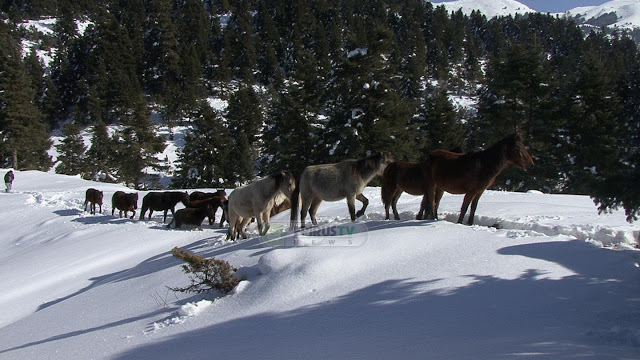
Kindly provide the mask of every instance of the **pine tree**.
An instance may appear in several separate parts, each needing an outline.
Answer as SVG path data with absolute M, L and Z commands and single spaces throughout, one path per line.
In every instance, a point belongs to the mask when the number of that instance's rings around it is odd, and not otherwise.
M 607 41 L 602 34 L 593 34 L 586 40 L 592 48 L 584 53 L 581 69 L 574 85 L 574 93 L 573 102 L 568 109 L 569 115 L 568 126 L 571 139 L 571 152 L 574 156 L 574 168 L 570 174 L 567 189 L 573 193 L 584 194 L 590 194 L 596 192 L 604 183 L 605 179 L 616 173 L 616 169 L 625 166 L 621 163 L 623 150 L 617 137 L 620 133 L 619 126 L 622 107 L 615 91 L 612 73 L 607 68 L 596 48 L 604 45 Z
M 115 163 L 116 151 L 115 142 L 109 137 L 108 130 L 104 122 L 100 118 L 93 124 L 92 131 L 91 145 L 86 154 L 86 172 L 84 178 L 95 181 L 113 182 L 117 180 L 115 174 L 117 167 Z
M 117 142 L 117 156 L 119 163 L 118 176 L 119 180 L 138 189 L 147 187 L 147 181 L 151 180 L 147 174 L 148 169 L 159 171 L 164 169 L 160 159 L 155 156 L 165 150 L 166 145 L 163 137 L 157 134 L 156 126 L 151 123 L 149 110 L 145 101 L 141 97 L 138 101 L 131 118 L 125 123 L 125 128 L 118 133 Z
M 32 86 L 32 82 L 26 72 L 17 38 L 7 24 L 0 22 L 0 34 L 2 49 L 0 53 L 0 134 L 2 141 L 0 145 L 0 163 L 5 167 L 10 166 L 19 169 L 31 169 L 47 171 L 52 165 L 51 157 L 47 152 L 52 144 L 46 126 L 42 121 L 42 116 L 35 100 L 35 92 Z
M 285 170 L 289 171 L 296 175 L 300 175 L 306 166 L 320 162 L 319 154 L 325 150 L 320 142 L 320 133 L 323 129 L 323 124 L 319 124 L 314 115 L 305 108 L 303 89 L 292 83 L 286 90 L 278 94 L 268 114 L 263 135 L 264 146 L 260 162 L 260 174 L 266 175 Z
M 87 149 L 80 134 L 80 131 L 78 126 L 72 123 L 69 123 L 63 127 L 63 134 L 64 138 L 59 145 L 55 145 L 58 152 L 58 157 L 57 159 L 59 163 L 56 167 L 55 171 L 60 174 L 71 175 L 84 174 L 86 170 L 86 164 L 85 153 Z
M 172 182 L 172 188 L 191 188 L 233 186 L 227 179 L 230 172 L 230 163 L 237 161 L 229 156 L 232 144 L 227 130 L 221 120 L 206 102 L 201 102 L 192 120 L 193 128 L 184 136 L 185 145 L 178 153 L 178 170 Z
M 436 94 L 428 101 L 426 117 L 426 132 L 428 133 L 429 143 L 431 150 L 438 149 L 444 149 L 449 150 L 457 148 L 465 149 L 466 128 L 459 120 L 456 112 L 453 106 L 449 100 L 447 91 L 443 88 L 436 92 Z
M 254 177 L 254 163 L 258 155 L 259 138 L 259 134 L 262 127 L 263 118 L 259 100 L 253 88 L 249 86 L 245 86 L 236 92 L 231 96 L 227 110 L 226 117 L 229 124 L 229 130 L 231 138 L 235 140 L 230 155 L 234 160 L 231 165 L 235 168 L 234 174 L 235 178 L 228 179 L 234 183 L 242 183 Z

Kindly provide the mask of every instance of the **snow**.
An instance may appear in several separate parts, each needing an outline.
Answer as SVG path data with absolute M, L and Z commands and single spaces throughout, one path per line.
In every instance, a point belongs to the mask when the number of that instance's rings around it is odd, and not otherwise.
M 635 28 L 640 27 L 640 1 L 636 0 L 613 0 L 597 6 L 579 7 L 565 12 L 569 16 L 578 16 L 582 17 L 586 20 L 593 18 L 597 18 L 608 13 L 615 12 L 618 17 L 617 21 L 609 26 L 615 26 L 623 28 Z
M 523 14 L 536 11 L 523 4 L 513 0 L 456 0 L 454 1 L 434 1 L 434 6 L 444 5 L 448 11 L 456 11 L 460 8 L 465 15 L 470 15 L 473 10 L 478 10 L 489 18 L 497 16 L 505 16 L 519 14 Z
M 255 224 L 249 227 L 251 239 L 235 242 L 224 241 L 225 229 L 205 225 L 203 230 L 167 230 L 158 211 L 151 220 L 123 219 L 111 215 L 110 197 L 116 190 L 133 191 L 116 184 L 95 183 L 75 177 L 32 171 L 17 171 L 13 192 L 0 195 L 0 359 L 187 359 L 234 358 L 286 359 L 369 358 L 495 359 L 640 358 L 640 254 L 636 248 L 640 227 L 626 222 L 622 211 L 599 215 L 591 199 L 585 196 L 487 191 L 480 200 L 474 226 L 454 224 L 463 197 L 445 194 L 442 200 L 440 221 L 414 221 L 421 198 L 404 194 L 398 205 L 402 221 L 385 221 L 379 188 L 368 187 L 364 194 L 371 200 L 365 217 L 351 224 L 345 201 L 322 203 L 318 215 L 319 225 L 299 234 L 287 230 L 289 212 L 274 216 L 268 236 L 258 238 Z M 176 246 L 204 256 L 228 260 L 245 279 L 229 294 L 191 295 L 169 291 L 167 287 L 185 286 L 189 280 L 169 251 Z M 91 186 L 105 191 L 103 214 L 91 215 L 82 211 L 85 190 Z

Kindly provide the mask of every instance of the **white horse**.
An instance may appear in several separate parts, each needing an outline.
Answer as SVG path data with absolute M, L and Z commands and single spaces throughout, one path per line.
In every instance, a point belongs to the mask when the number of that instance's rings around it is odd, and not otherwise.
M 301 200 L 302 205 L 300 211 L 301 228 L 305 228 L 305 216 L 309 213 L 312 223 L 317 226 L 316 215 L 319 206 L 322 201 L 337 201 L 346 198 L 349 212 L 352 221 L 363 215 L 369 202 L 362 192 L 367 185 L 374 177 L 382 174 L 387 165 L 393 161 L 393 157 L 387 152 L 379 152 L 365 158 L 357 160 L 353 159 L 345 160 L 338 163 L 307 166 L 300 177 L 299 185 L 293 195 L 291 213 L 291 229 L 296 227 L 297 206 Z M 355 199 L 361 201 L 363 206 L 356 214 L 355 210 Z
M 281 203 L 286 198 L 291 198 L 291 195 L 295 188 L 295 179 L 291 173 L 285 171 L 271 175 L 244 186 L 235 189 L 228 197 L 228 212 L 229 230 L 227 238 L 235 241 L 239 232 L 245 240 L 247 238 L 246 231 L 246 227 L 252 218 L 256 218 L 260 235 L 265 235 L 270 226 L 269 222 L 271 209 L 277 204 Z

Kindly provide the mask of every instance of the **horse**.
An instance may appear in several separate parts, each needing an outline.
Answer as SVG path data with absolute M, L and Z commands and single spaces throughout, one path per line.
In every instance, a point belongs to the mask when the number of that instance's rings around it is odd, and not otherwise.
M 147 210 L 149 210 L 149 214 L 148 218 L 151 219 L 153 211 L 164 211 L 163 222 L 166 222 L 167 213 L 170 209 L 173 217 L 175 214 L 175 207 L 178 202 L 182 202 L 186 207 L 189 202 L 189 195 L 187 192 L 171 191 L 166 191 L 164 192 L 151 192 L 144 196 L 142 203 L 142 208 L 140 216 L 140 220 L 143 220 Z
M 100 213 L 102 213 L 103 196 L 103 192 L 93 188 L 88 188 L 86 192 L 84 204 L 84 213 L 87 209 L 87 204 L 90 204 L 90 214 L 95 214 L 96 210 L 96 204 L 100 205 Z
M 390 220 L 389 209 L 391 206 L 396 221 L 400 219 L 397 209 L 397 202 L 404 191 L 412 195 L 424 195 L 426 191 L 426 183 L 424 173 L 429 164 L 428 159 L 418 162 L 397 161 L 390 164 L 384 169 L 381 191 L 382 200 L 385 207 L 385 219 Z M 424 217 L 424 209 L 422 206 L 415 218 L 421 221 Z M 453 152 L 463 152 L 459 146 L 449 151 Z
M 479 199 L 484 191 L 493 184 L 500 173 L 511 163 L 526 171 L 527 167 L 534 165 L 534 161 L 526 149 L 520 134 L 513 133 L 498 141 L 488 148 L 481 151 L 462 153 L 456 153 L 441 149 L 433 151 L 429 156 L 424 175 L 426 179 L 427 188 L 421 206 L 421 212 L 426 207 L 427 214 L 437 220 L 437 210 L 444 191 L 454 194 L 465 194 L 457 223 L 462 223 L 470 203 L 471 208 L 467 224 L 472 226 Z
M 384 171 L 381 191 L 382 199 L 385 209 L 386 220 L 390 220 L 389 209 L 391 206 L 394 216 L 395 221 L 400 219 L 396 206 L 399 199 L 402 193 L 406 192 L 412 195 L 424 195 L 426 190 L 423 172 L 423 168 L 426 164 L 427 160 L 420 162 L 412 162 L 400 161 L 389 164 Z M 421 220 L 423 216 L 423 212 L 421 211 L 417 214 L 416 219 Z
M 190 194 L 189 195 L 189 201 L 202 200 L 212 197 L 217 196 L 222 196 L 226 197 L 226 192 L 224 189 L 220 189 L 215 192 L 210 192 L 194 191 Z
M 166 227 L 170 229 L 172 224 L 175 222 L 175 229 L 179 228 L 183 225 L 181 224 L 194 225 L 200 230 L 202 230 L 202 223 L 205 217 L 213 218 L 215 216 L 215 212 L 210 202 L 206 202 L 203 206 L 195 207 L 189 207 L 177 210 L 172 220 Z
M 120 217 L 121 219 L 123 210 L 126 218 L 129 210 L 133 212 L 131 219 L 133 219 L 135 215 L 135 210 L 137 209 L 138 193 L 126 193 L 122 191 L 116 191 L 112 197 L 112 217 L 116 209 L 120 210 Z
M 213 225 L 215 221 L 215 215 L 219 207 L 222 208 L 225 200 L 226 202 L 226 196 L 215 195 L 204 199 L 198 200 L 190 200 L 186 208 L 197 208 L 205 206 L 210 206 L 212 210 L 208 216 L 209 220 L 209 225 Z M 225 220 L 225 213 L 223 209 L 219 227 L 222 228 Z
M 301 227 L 305 228 L 305 216 L 309 213 L 313 225 L 317 225 L 316 213 L 322 201 L 338 201 L 346 198 L 349 212 L 352 222 L 364 214 L 369 201 L 362 193 L 364 189 L 373 178 L 382 174 L 388 164 L 394 160 L 389 152 L 379 152 L 361 159 L 349 159 L 336 163 L 307 166 L 302 172 L 298 186 L 292 197 L 291 216 L 291 228 L 296 229 L 297 208 L 300 202 L 302 203 L 300 210 L 300 217 Z M 356 198 L 364 205 L 356 214 L 355 210 L 355 202 Z
M 252 183 L 235 189 L 229 196 L 228 201 L 228 212 L 229 230 L 227 238 L 235 241 L 238 234 L 240 232 L 245 240 L 247 238 L 246 231 L 246 226 L 254 216 L 257 220 L 259 232 L 261 236 L 265 235 L 271 225 L 269 223 L 271 210 L 276 203 L 281 203 L 285 197 L 290 199 L 295 188 L 296 181 L 292 174 L 286 170 L 263 178 Z

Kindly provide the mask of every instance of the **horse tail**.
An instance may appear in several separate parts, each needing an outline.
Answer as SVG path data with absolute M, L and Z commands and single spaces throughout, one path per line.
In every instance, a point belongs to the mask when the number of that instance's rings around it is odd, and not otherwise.
M 299 186 L 301 178 L 300 177 L 296 179 L 294 189 L 291 195 L 290 224 L 290 229 L 297 229 L 298 214 L 298 210 L 300 201 L 300 188 Z
M 390 163 L 386 168 L 383 174 L 383 179 L 381 189 L 381 195 L 383 203 L 386 207 L 390 204 L 392 199 L 393 193 L 396 188 L 396 177 L 395 175 L 396 167 L 394 163 Z

